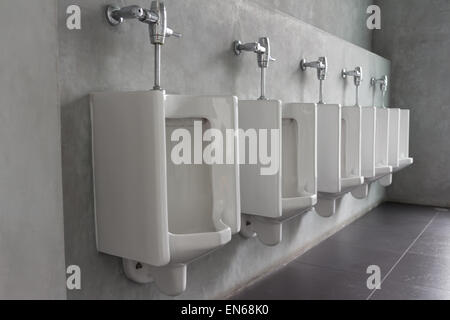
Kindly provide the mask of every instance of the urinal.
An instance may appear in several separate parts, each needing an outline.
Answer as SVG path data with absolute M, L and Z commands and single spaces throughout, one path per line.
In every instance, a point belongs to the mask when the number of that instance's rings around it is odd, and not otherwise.
M 361 108 L 361 172 L 365 179 L 369 179 L 376 176 L 376 111 L 376 107 L 371 107 L 365 106 Z
M 182 36 L 167 27 L 167 13 L 163 2 L 152 0 L 150 10 L 135 5 L 122 8 L 107 5 L 105 17 L 111 26 L 117 26 L 129 19 L 135 19 L 149 26 L 150 42 L 155 47 L 154 64 L 154 85 L 152 91 L 91 93 L 92 146 L 95 201 L 96 238 L 98 251 L 122 258 L 126 276 L 137 283 L 146 283 L 154 281 L 161 291 L 169 295 L 178 295 L 186 289 L 186 264 L 229 242 L 233 234 L 240 231 L 240 207 L 238 141 L 236 136 L 237 124 L 237 98 L 232 96 L 201 96 L 167 95 L 161 87 L 161 48 L 168 36 Z M 226 160 L 223 156 L 223 133 L 226 137 Z
M 397 108 L 389 108 L 389 153 L 388 155 L 389 163 L 392 167 L 394 173 L 412 164 L 413 163 L 413 159 L 409 157 L 409 110 L 404 110 Z
M 321 216 L 328 217 L 334 214 L 336 210 L 336 201 L 349 192 L 356 193 L 365 193 L 364 178 L 361 173 L 361 107 L 342 107 L 338 104 L 318 104 L 318 164 L 318 190 L 319 200 L 317 205 L 315 206 L 316 210 Z
M 361 71 L 357 70 L 347 73 L 344 69 L 341 76 L 345 79 L 349 75 L 355 76 L 356 94 L 356 106 L 343 106 L 339 104 L 325 104 L 323 100 L 323 82 L 326 78 L 328 66 L 327 57 L 319 57 L 317 61 L 308 62 L 303 58 L 300 62 L 300 70 L 305 71 L 309 68 L 317 69 L 317 77 L 319 81 L 319 102 L 317 106 L 317 163 L 318 177 L 317 181 L 318 199 L 315 209 L 318 214 L 324 217 L 330 217 L 336 212 L 336 201 L 349 192 L 358 197 L 364 197 L 366 193 L 366 187 L 364 183 L 364 178 L 361 173 L 361 127 L 362 109 L 358 104 L 358 88 L 361 77 Z
M 282 223 L 289 219 L 310 209 L 317 202 L 316 177 L 316 104 L 289 103 L 282 105 L 281 101 L 275 100 L 268 100 L 265 96 L 265 73 L 270 61 L 274 61 L 270 54 L 270 43 L 268 37 L 262 37 L 256 42 L 243 44 L 239 41 L 234 41 L 233 46 L 234 53 L 239 56 L 243 51 L 249 51 L 257 54 L 257 63 L 261 73 L 261 97 L 257 100 L 239 100 L 239 130 L 241 163 L 241 209 L 242 213 L 241 234 L 245 237 L 252 237 L 257 236 L 262 243 L 271 246 L 278 244 L 282 239 Z M 270 164 L 263 159 L 268 157 L 263 150 L 270 150 Z M 260 159 L 249 160 L 258 153 Z M 271 138 L 266 137 L 267 132 Z M 256 147 L 256 139 L 259 143 Z
M 389 150 L 388 157 L 389 165 L 393 167 L 393 172 L 396 172 L 412 164 L 413 163 L 413 159 L 409 157 L 409 110 L 404 110 L 397 108 L 388 108 L 389 112 Z
M 369 188 L 369 184 L 376 179 L 376 164 L 375 166 L 376 157 L 375 153 L 376 147 L 376 111 L 374 107 L 363 106 L 365 107 L 360 107 L 361 113 L 361 174 L 364 178 L 364 182 L 362 186 L 351 191 L 353 196 L 358 199 L 363 199 L 368 196 Z
M 91 98 L 93 156 L 95 187 L 95 213 L 97 248 L 101 252 L 123 258 L 124 273 L 135 282 L 146 283 L 154 280 L 160 290 L 169 295 L 177 295 L 184 291 L 186 286 L 186 264 L 191 261 L 229 242 L 233 234 L 240 231 L 240 200 L 239 187 L 238 142 L 235 137 L 233 164 L 217 164 L 207 165 L 202 163 L 202 131 L 211 128 L 223 132 L 228 129 L 237 130 L 237 97 L 167 95 L 161 90 L 135 92 L 114 92 L 92 93 Z M 173 158 L 174 148 L 181 138 L 186 145 L 193 146 L 193 155 L 195 165 L 189 164 L 191 157 L 190 150 L 182 150 L 190 153 L 183 164 L 175 164 Z
M 373 177 L 366 178 L 367 182 L 371 183 L 378 180 L 382 186 L 389 186 L 392 182 L 392 175 L 393 169 L 389 159 L 390 148 L 393 145 L 390 143 L 391 135 L 391 129 L 394 128 L 392 120 L 390 116 L 390 111 L 385 106 L 385 96 L 388 86 L 388 78 L 386 75 L 377 79 L 373 76 L 370 80 L 370 84 L 373 88 L 373 108 L 375 104 L 376 85 L 379 84 L 380 91 L 382 94 L 382 107 L 376 109 L 376 126 L 375 149 L 375 176 Z
M 277 157 L 280 169 L 274 174 L 264 174 L 263 168 L 267 166 L 260 163 L 256 164 L 241 164 L 241 209 L 242 213 L 241 234 L 246 237 L 257 236 L 262 243 L 272 246 L 278 244 L 282 239 L 282 223 L 312 208 L 317 203 L 316 176 L 316 104 L 289 103 L 282 105 L 280 101 L 272 100 L 244 101 L 239 100 L 239 125 L 242 130 L 240 141 L 241 146 L 245 143 L 244 139 L 249 135 L 242 135 L 246 130 L 267 130 L 271 132 L 279 132 L 278 136 L 270 140 L 272 158 Z M 276 144 L 279 148 L 273 148 Z
M 362 67 L 358 66 L 351 70 L 342 69 L 341 75 L 344 80 L 349 77 L 353 77 L 355 88 L 355 105 L 353 108 L 359 109 L 360 115 L 360 129 L 359 127 L 360 135 L 360 160 L 361 174 L 364 178 L 364 184 L 359 187 L 352 190 L 352 194 L 355 198 L 362 199 L 366 198 L 368 194 L 368 186 L 370 179 L 375 176 L 375 142 L 376 120 L 375 107 L 361 107 L 359 103 L 359 88 L 363 80 L 363 74 Z M 358 153 L 357 145 L 355 144 L 354 152 Z M 350 109 L 351 111 L 353 107 L 345 107 Z M 358 161 L 357 157 L 354 161 Z M 356 119 L 359 116 L 355 116 Z
M 375 171 L 375 177 L 370 179 L 371 182 L 378 180 L 382 186 L 389 186 L 392 182 L 392 167 L 389 163 L 388 157 L 389 151 L 389 109 L 385 108 L 376 108 L 376 143 L 375 154 L 376 158 Z
M 409 139 L 410 117 L 410 110 L 404 109 L 400 109 L 400 121 L 399 144 L 399 166 L 396 171 L 400 170 L 412 164 L 414 159 L 409 156 Z
M 388 155 L 388 159 L 389 165 L 393 167 L 393 171 L 396 171 L 397 168 L 399 168 L 399 153 L 400 147 L 399 149 L 400 135 L 400 108 L 388 108 L 389 116 L 389 134 Z

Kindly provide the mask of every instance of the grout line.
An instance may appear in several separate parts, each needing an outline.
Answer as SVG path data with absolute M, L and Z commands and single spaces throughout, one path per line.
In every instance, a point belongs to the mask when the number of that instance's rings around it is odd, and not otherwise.
M 396 262 L 390 269 L 381 281 L 380 287 L 381 287 L 383 283 L 392 272 L 395 268 L 400 262 L 407 253 L 422 235 L 434 220 L 438 214 L 439 213 L 435 213 L 434 215 L 424 228 L 422 230 L 419 234 L 406 249 Z M 372 291 L 366 299 L 366 300 L 370 300 L 371 298 L 378 289 L 373 289 Z

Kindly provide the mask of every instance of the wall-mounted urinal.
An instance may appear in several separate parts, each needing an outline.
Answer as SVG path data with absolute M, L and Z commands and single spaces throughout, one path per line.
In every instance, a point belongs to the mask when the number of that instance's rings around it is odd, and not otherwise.
M 389 163 L 392 167 L 394 173 L 412 164 L 413 160 L 409 155 L 409 110 L 402 109 L 396 108 L 389 108 L 389 153 L 388 155 Z
M 376 158 L 375 177 L 371 180 L 374 181 L 379 180 L 380 184 L 384 186 L 389 186 L 392 182 L 392 174 L 393 170 L 391 165 L 389 165 L 389 160 L 388 156 L 389 152 L 389 110 L 386 108 L 376 108 L 376 145 L 375 154 Z
M 387 118 L 388 128 L 388 149 L 387 162 L 390 167 L 392 167 L 392 172 L 398 171 L 412 164 L 414 160 L 409 155 L 409 127 L 410 111 L 405 109 L 395 108 L 385 108 L 385 96 L 388 86 L 388 79 L 386 75 L 379 79 L 371 78 L 371 85 L 375 87 L 376 83 L 380 83 L 380 90 L 383 96 L 383 104 L 382 109 L 386 110 L 387 116 L 380 112 L 380 116 L 384 119 Z M 380 183 L 383 185 L 389 185 L 392 181 L 392 173 L 390 179 L 386 178 Z
M 378 79 L 371 77 L 370 84 L 373 88 L 373 107 L 375 107 L 376 84 L 380 83 L 380 91 L 382 94 L 382 99 L 383 103 L 382 107 L 376 108 L 376 127 L 375 150 L 375 176 L 367 179 L 370 183 L 378 180 L 382 186 L 389 186 L 392 182 L 392 174 L 393 170 L 391 165 L 389 163 L 389 152 L 390 112 L 384 105 L 385 96 L 388 85 L 388 79 L 386 75 Z
M 316 104 L 287 103 L 282 105 L 281 101 L 275 100 L 266 100 L 265 95 L 265 70 L 268 66 L 270 58 L 270 47 L 268 38 L 260 38 L 258 42 L 242 44 L 237 40 L 234 44 L 235 53 L 239 55 L 242 50 L 252 51 L 258 54 L 258 64 L 261 69 L 261 97 L 257 100 L 239 100 L 239 117 L 241 156 L 243 160 L 240 168 L 241 184 L 241 209 L 242 213 L 241 234 L 245 237 L 257 236 L 261 242 L 267 245 L 277 245 L 282 239 L 282 223 L 310 209 L 315 205 L 317 200 L 316 189 Z M 270 140 L 270 151 L 272 162 L 269 166 L 262 161 L 250 163 L 252 149 L 249 145 L 252 137 L 259 137 L 259 154 L 261 158 L 261 145 L 268 146 Z M 261 140 L 261 133 L 267 133 L 271 137 Z M 257 149 L 253 147 L 253 152 L 256 153 Z
M 399 144 L 399 166 L 396 171 L 400 170 L 412 164 L 414 159 L 409 156 L 409 141 L 410 119 L 410 110 L 404 109 L 400 109 L 400 121 Z
M 155 281 L 160 290 L 169 295 L 181 294 L 186 288 L 186 263 L 222 246 L 231 240 L 231 235 L 240 231 L 240 199 L 239 188 L 238 141 L 233 134 L 234 149 L 233 164 L 204 164 L 202 157 L 203 141 L 202 130 L 214 129 L 216 133 L 228 130 L 237 130 L 237 97 L 168 95 L 159 87 L 159 73 L 155 77 L 155 86 L 153 91 L 92 93 L 91 98 L 93 157 L 95 196 L 95 214 L 97 247 L 98 251 L 123 258 L 124 273 L 135 282 L 144 283 Z M 163 3 L 152 2 L 152 14 L 165 18 Z M 166 33 L 163 28 L 158 37 L 150 37 L 157 48 L 163 44 Z M 121 13 L 142 12 L 140 8 L 132 7 L 114 11 L 115 20 Z M 176 148 L 182 144 L 185 149 Z
M 365 193 L 364 178 L 361 173 L 361 108 L 353 106 L 349 107 L 343 107 L 338 104 L 327 104 L 323 103 L 322 82 L 326 78 L 327 66 L 327 61 L 325 57 L 321 57 L 318 61 L 312 62 L 307 62 L 302 58 L 300 65 L 301 70 L 304 71 L 309 67 L 317 68 L 317 75 L 320 82 L 319 99 L 319 103 L 317 106 L 317 145 L 318 195 L 318 202 L 315 207 L 317 213 L 322 216 L 328 217 L 334 214 L 336 210 L 336 201 L 349 192 L 357 195 Z
M 358 108 L 360 113 L 361 121 L 360 131 L 361 137 L 361 158 L 361 174 L 364 178 L 364 183 L 362 186 L 352 190 L 352 194 L 355 198 L 362 199 L 366 198 L 368 194 L 368 184 L 371 178 L 375 177 L 375 142 L 376 120 L 375 108 L 366 106 L 361 107 L 359 103 L 359 88 L 363 79 L 362 67 L 358 66 L 353 70 L 342 69 L 341 75 L 344 80 L 348 77 L 353 77 L 355 88 L 355 104 L 352 108 Z

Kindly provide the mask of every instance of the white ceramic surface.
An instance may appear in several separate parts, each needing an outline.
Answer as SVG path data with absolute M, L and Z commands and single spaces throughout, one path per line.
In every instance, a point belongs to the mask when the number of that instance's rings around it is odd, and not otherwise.
M 291 103 L 282 105 L 280 101 L 274 100 L 243 101 L 239 102 L 239 127 L 244 130 L 253 129 L 278 129 L 280 134 L 279 139 L 280 150 L 277 151 L 280 169 L 275 175 L 261 175 L 261 164 L 254 165 L 246 164 L 241 164 L 241 204 L 243 219 L 241 234 L 248 237 L 257 235 L 262 242 L 268 245 L 277 245 L 281 240 L 282 222 L 304 212 L 314 206 L 317 200 L 316 185 L 316 104 L 309 104 Z M 272 155 L 275 150 L 271 150 Z
M 361 107 L 361 169 L 362 175 L 366 178 L 373 178 L 376 174 L 376 153 L 375 155 L 376 147 L 376 107 L 366 107 Z
M 404 109 L 400 109 L 400 122 L 399 145 L 399 164 L 400 170 L 412 164 L 414 159 L 409 156 L 409 148 L 410 126 L 410 110 Z
M 363 185 L 364 181 L 361 171 L 361 107 L 352 106 L 350 107 L 342 107 L 337 104 L 318 104 L 318 184 L 319 200 L 315 210 L 322 216 L 330 216 L 335 212 L 336 206 L 336 200 L 340 198 L 347 192 L 354 192 L 360 197 L 365 197 L 367 194 L 367 187 Z
M 178 128 L 184 128 L 193 134 L 195 120 L 202 121 L 203 128 L 232 129 L 237 130 L 237 99 L 233 97 L 200 97 L 176 95 L 168 95 L 160 91 L 144 91 L 140 92 L 113 92 L 95 93 L 91 95 L 95 189 L 95 207 L 97 246 L 99 251 L 124 258 L 124 266 L 127 275 L 138 282 L 155 280 L 160 289 L 170 295 L 180 294 L 186 287 L 186 263 L 229 242 L 232 234 L 240 230 L 240 209 L 238 149 L 237 138 L 235 142 L 235 160 L 233 165 L 192 165 L 186 164 L 176 165 L 171 161 L 170 152 L 175 142 L 171 142 L 171 133 Z M 132 268 L 138 262 L 144 266 L 140 269 Z

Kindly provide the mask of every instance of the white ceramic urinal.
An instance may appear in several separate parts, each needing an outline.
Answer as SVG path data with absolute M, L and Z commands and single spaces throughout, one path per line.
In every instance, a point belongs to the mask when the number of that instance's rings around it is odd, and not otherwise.
M 404 109 L 400 109 L 400 121 L 399 144 L 399 167 L 396 171 L 400 170 L 412 164 L 414 159 L 409 156 L 409 135 L 410 129 L 409 131 L 410 125 L 410 110 Z
M 413 163 L 413 159 L 409 157 L 409 110 L 404 110 L 397 108 L 389 108 L 389 147 L 388 160 L 393 169 L 393 172 L 396 172 L 412 164 Z
M 344 195 L 349 192 L 356 194 L 364 194 L 366 187 L 364 184 L 364 178 L 361 173 L 361 107 L 342 107 L 337 104 L 318 104 L 318 111 L 318 191 L 319 199 L 315 209 L 321 216 L 330 217 L 336 210 L 336 201 Z
M 389 132 L 388 155 L 388 162 L 390 166 L 392 166 L 394 172 L 399 166 L 399 152 L 400 130 L 400 108 L 388 108 L 389 116 Z
M 371 182 L 379 180 L 380 184 L 384 186 L 389 186 L 392 182 L 392 167 L 389 163 L 389 157 L 388 159 L 389 149 L 389 118 L 390 113 L 387 108 L 376 108 L 376 145 L 375 154 L 376 158 L 375 173 L 375 177 L 370 179 Z
M 368 196 L 369 184 L 376 175 L 375 155 L 376 125 L 376 111 L 375 107 L 363 106 L 365 107 L 361 107 L 361 174 L 364 178 L 364 184 L 360 187 L 353 190 L 352 195 L 358 199 L 363 199 Z
M 280 101 L 272 100 L 259 100 L 257 101 L 239 101 L 239 125 L 242 130 L 240 134 L 240 146 L 246 150 L 241 149 L 241 159 L 247 158 L 245 162 L 241 164 L 241 198 L 242 224 L 241 234 L 246 237 L 257 236 L 265 245 L 276 245 L 281 241 L 282 223 L 287 220 L 310 209 L 317 202 L 316 189 L 316 105 L 295 103 L 286 104 L 282 106 Z M 261 144 L 266 145 L 271 144 L 269 149 L 272 159 L 272 170 L 268 169 L 269 165 L 263 163 L 260 152 L 258 164 L 248 158 L 250 137 L 259 133 L 259 148 L 261 152 Z M 261 140 L 261 133 L 267 130 L 269 137 Z M 252 135 L 255 128 L 257 133 Z
M 237 130 L 237 97 L 199 97 L 176 95 L 167 95 L 162 91 L 144 91 L 139 92 L 115 92 L 95 93 L 91 95 L 95 192 L 95 210 L 97 247 L 99 251 L 123 258 L 125 274 L 131 279 L 142 284 L 154 280 L 159 288 L 168 295 L 180 294 L 186 288 L 186 263 L 207 253 L 229 242 L 233 233 L 240 232 L 240 209 L 238 151 L 234 152 L 234 164 L 188 165 L 193 157 L 195 162 L 202 163 L 202 129 Z M 185 146 L 192 145 L 192 157 L 188 147 L 181 153 L 174 147 L 182 141 Z M 171 152 L 183 157 L 185 164 L 175 164 Z
M 376 174 L 376 158 L 375 153 L 376 147 L 375 143 L 376 139 L 376 107 L 368 107 L 364 106 L 366 107 L 361 107 L 361 171 L 364 178 L 373 178 Z

